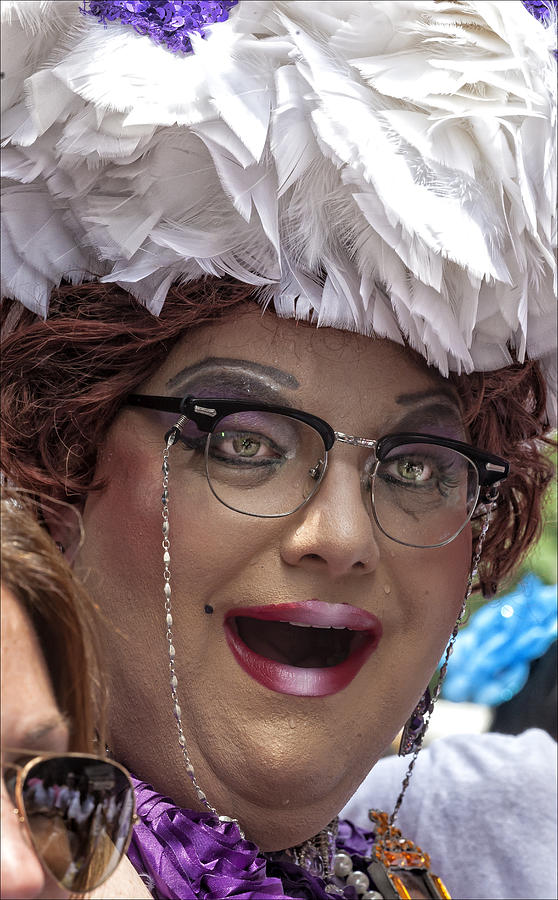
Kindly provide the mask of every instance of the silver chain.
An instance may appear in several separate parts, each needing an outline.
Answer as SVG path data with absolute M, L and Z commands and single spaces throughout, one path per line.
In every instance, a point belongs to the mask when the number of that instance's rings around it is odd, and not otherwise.
M 226 816 L 221 816 L 208 800 L 206 794 L 201 788 L 197 781 L 192 763 L 189 756 L 184 733 L 178 693 L 178 678 L 176 673 L 175 662 L 176 654 L 173 635 L 173 622 L 171 598 L 172 594 L 170 564 L 170 551 L 169 492 L 169 450 L 175 442 L 186 420 L 186 416 L 181 416 L 167 436 L 166 445 L 163 451 L 162 477 L 162 528 L 163 538 L 162 543 L 164 568 L 163 572 L 166 622 L 166 634 L 168 649 L 171 695 L 173 703 L 173 709 L 178 731 L 178 740 L 185 763 L 186 771 L 196 792 L 197 797 L 207 810 L 217 817 L 221 823 L 231 822 L 236 824 L 243 839 L 244 834 L 236 819 Z
M 447 646 L 443 663 L 439 671 L 430 706 L 426 712 L 424 725 L 403 780 L 401 789 L 388 823 L 390 828 L 394 825 L 406 791 L 418 756 L 422 747 L 422 742 L 430 721 L 434 705 L 440 694 L 447 669 L 449 659 L 453 652 L 455 641 L 464 616 L 471 593 L 474 580 L 477 574 L 485 539 L 491 520 L 492 512 L 496 505 L 498 494 L 496 490 L 490 498 L 478 538 L 469 573 L 463 602 Z

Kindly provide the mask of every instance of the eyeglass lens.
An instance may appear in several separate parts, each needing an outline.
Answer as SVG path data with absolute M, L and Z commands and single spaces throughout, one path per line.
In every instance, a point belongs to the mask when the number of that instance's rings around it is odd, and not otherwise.
M 477 468 L 466 457 L 456 450 L 433 444 L 416 443 L 398 446 L 378 463 L 372 485 L 371 496 L 375 518 L 381 529 L 390 537 L 402 543 L 417 547 L 434 547 L 446 543 L 458 534 L 471 516 L 477 501 L 479 488 Z
M 28 772 L 22 786 L 23 807 L 36 851 L 48 870 L 67 890 L 84 892 L 92 889 L 103 881 L 117 866 L 126 848 L 133 812 L 133 792 L 129 780 L 120 769 L 106 761 L 77 757 L 58 757 L 38 761 Z
M 220 420 L 214 432 L 207 437 L 205 451 L 207 477 L 212 491 L 223 504 L 237 511 L 263 517 L 282 515 L 295 511 L 316 492 L 325 471 L 326 452 L 321 435 L 308 424 L 278 413 L 252 411 L 237 413 Z M 371 486 L 371 498 L 375 520 L 384 533 L 394 540 L 416 547 L 438 546 L 454 538 L 470 518 L 477 500 L 479 487 L 477 470 L 473 463 L 458 451 L 433 444 L 416 443 L 398 446 L 376 465 Z
M 291 417 L 269 412 L 249 411 L 231 415 L 221 420 L 213 433 L 208 436 L 206 447 L 206 472 L 211 487 L 216 496 L 227 506 L 238 511 L 264 517 L 286 514 L 294 511 L 313 495 L 317 489 L 325 467 L 325 446 L 319 433 L 312 427 Z

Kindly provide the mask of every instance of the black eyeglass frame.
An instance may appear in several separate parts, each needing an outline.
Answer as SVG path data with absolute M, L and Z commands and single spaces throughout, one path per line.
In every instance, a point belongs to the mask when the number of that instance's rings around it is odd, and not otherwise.
M 126 768 L 116 761 L 93 754 L 74 752 L 44 752 L 33 755 L 35 751 L 19 748 L 7 747 L 2 750 L 3 754 L 16 755 L 20 757 L 30 757 L 23 765 L 16 761 L 3 761 L 1 766 L 4 779 L 4 772 L 11 769 L 17 771 L 13 795 L 8 791 L 10 798 L 15 804 L 19 820 L 26 828 L 33 848 L 44 868 L 62 889 L 69 890 L 67 886 L 60 881 L 44 859 L 42 854 L 36 843 L 33 831 L 30 825 L 23 797 L 23 786 L 30 771 L 38 764 L 52 760 L 60 760 L 68 758 L 84 760 L 105 764 L 118 770 L 124 775 L 129 785 L 132 799 L 132 806 L 127 837 L 122 846 L 118 863 L 97 882 L 83 890 L 73 888 L 69 893 L 76 894 L 89 893 L 97 888 L 110 878 L 126 854 L 131 841 L 134 826 L 139 820 L 136 809 L 135 791 L 129 773 Z
M 377 465 L 370 474 L 373 502 L 373 486 L 376 467 L 398 446 L 408 444 L 431 444 L 454 450 L 469 460 L 477 470 L 478 482 L 477 496 L 470 515 L 456 534 L 439 544 L 427 545 L 421 549 L 440 547 L 451 542 L 463 529 L 471 519 L 478 501 L 481 488 L 492 488 L 502 481 L 509 475 L 509 463 L 500 457 L 472 446 L 464 442 L 425 433 L 407 432 L 389 434 L 377 439 L 369 439 L 355 436 L 336 431 L 324 420 L 312 414 L 294 408 L 251 401 L 204 397 L 198 398 L 188 395 L 182 398 L 131 393 L 127 396 L 125 405 L 177 414 L 194 423 L 200 431 L 209 435 L 214 432 L 222 419 L 239 412 L 266 412 L 285 416 L 302 422 L 318 432 L 324 443 L 326 458 L 314 491 L 290 512 L 265 516 L 242 511 L 230 506 L 215 493 L 208 477 L 210 490 L 222 504 L 242 514 L 259 518 L 279 518 L 292 514 L 305 505 L 313 497 L 322 481 L 327 468 L 327 454 L 336 442 L 345 443 L 370 449 L 374 455 Z M 377 517 L 374 501 L 372 511 L 377 525 L 388 538 L 406 546 L 416 546 L 396 539 L 386 532 Z

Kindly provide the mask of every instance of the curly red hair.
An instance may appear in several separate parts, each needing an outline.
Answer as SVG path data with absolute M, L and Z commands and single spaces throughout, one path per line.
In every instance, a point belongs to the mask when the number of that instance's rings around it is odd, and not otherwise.
M 205 324 L 254 299 L 254 288 L 228 278 L 207 279 L 170 290 L 160 316 L 156 318 L 120 288 L 95 284 L 61 287 L 52 296 L 49 317 L 45 322 L 12 301 L 5 302 L 1 321 L 6 335 L 2 351 L 2 407 L 1 464 L 4 472 L 17 484 L 37 493 L 52 493 L 80 503 L 88 492 L 103 487 L 96 474 L 98 450 L 126 395 L 158 369 L 171 347 L 187 330 Z M 510 476 L 502 486 L 500 498 L 485 544 L 479 580 L 484 595 L 491 596 L 505 577 L 511 574 L 540 532 L 543 497 L 554 471 L 544 445 L 549 444 L 545 386 L 538 363 L 530 361 L 491 372 L 450 377 L 459 390 L 472 443 L 510 460 Z

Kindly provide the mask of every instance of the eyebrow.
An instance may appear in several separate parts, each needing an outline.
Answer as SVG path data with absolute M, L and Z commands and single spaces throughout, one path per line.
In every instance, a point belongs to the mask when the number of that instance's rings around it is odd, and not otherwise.
M 42 742 L 55 730 L 65 728 L 69 729 L 70 725 L 69 718 L 61 713 L 57 713 L 51 717 L 41 722 L 27 730 L 22 736 L 23 746 L 29 748 L 40 747 Z
M 260 377 L 271 378 L 280 386 L 295 390 L 300 386 L 298 381 L 293 375 L 275 367 L 265 365 L 252 361 L 235 358 L 219 357 L 208 357 L 196 363 L 181 370 L 167 382 L 167 388 L 172 389 L 207 369 L 219 369 L 236 370 L 242 374 L 252 374 Z
M 398 405 L 409 406 L 416 404 L 423 400 L 429 400 L 434 402 L 438 400 L 449 400 L 451 404 L 457 412 L 461 412 L 458 396 L 450 387 L 440 386 L 433 389 L 431 388 L 420 391 L 410 393 L 400 394 L 395 398 Z
M 396 399 L 397 404 L 404 407 L 405 411 L 398 421 L 392 420 L 387 424 L 390 430 L 416 431 L 415 430 L 428 432 L 429 427 L 445 426 L 455 428 L 459 431 L 459 439 L 465 439 L 467 435 L 458 398 L 451 389 L 440 388 L 399 395 Z

